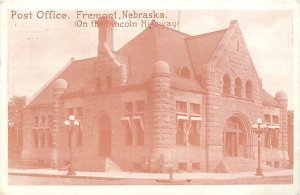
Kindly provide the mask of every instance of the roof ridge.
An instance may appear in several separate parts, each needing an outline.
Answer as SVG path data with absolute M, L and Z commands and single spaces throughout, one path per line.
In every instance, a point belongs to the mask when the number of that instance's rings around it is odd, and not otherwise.
M 229 28 L 227 28 L 219 30 L 206 33 L 193 36 L 191 36 L 186 38 L 184 38 L 188 40 L 193 39 L 200 37 L 202 37 L 214 34 L 218 33 L 222 31 L 227 32 L 225 31 Z

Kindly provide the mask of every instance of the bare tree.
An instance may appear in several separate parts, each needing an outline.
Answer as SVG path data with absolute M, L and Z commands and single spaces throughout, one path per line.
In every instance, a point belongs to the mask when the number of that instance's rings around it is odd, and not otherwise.
M 8 103 L 8 156 L 10 160 L 16 160 L 20 158 L 23 142 L 22 144 L 23 138 L 23 112 L 25 107 L 26 101 L 26 97 L 22 96 L 14 96 L 12 97 L 11 97 Z

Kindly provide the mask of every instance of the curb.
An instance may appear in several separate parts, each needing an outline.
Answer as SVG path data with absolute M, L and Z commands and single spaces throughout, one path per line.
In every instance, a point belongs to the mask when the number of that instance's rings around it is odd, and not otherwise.
M 87 179 L 104 180 L 119 180 L 128 179 L 126 178 L 120 178 L 104 177 L 88 176 L 71 175 L 57 175 L 49 174 L 33 173 L 20 173 L 8 172 L 8 175 L 23 176 L 41 177 L 45 177 L 60 178 L 72 178 L 83 179 Z

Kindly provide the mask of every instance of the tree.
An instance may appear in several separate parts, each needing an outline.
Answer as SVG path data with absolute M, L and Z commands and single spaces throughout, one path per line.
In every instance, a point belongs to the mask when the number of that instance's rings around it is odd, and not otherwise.
M 8 103 L 8 155 L 9 159 L 17 159 L 20 157 L 22 149 L 23 141 L 23 114 L 26 103 L 26 97 L 22 96 L 14 96 L 12 97 L 11 97 Z

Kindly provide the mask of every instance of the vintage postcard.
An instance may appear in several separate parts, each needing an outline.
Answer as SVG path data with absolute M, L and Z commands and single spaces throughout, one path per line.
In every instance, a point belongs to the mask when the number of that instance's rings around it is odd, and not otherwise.
M 1 116 L 6 127 L 7 151 L 2 159 L 7 160 L 6 183 L 0 191 L 5 194 L 13 194 L 24 190 L 34 194 L 36 189 L 46 189 L 51 193 L 62 193 L 69 194 L 107 192 L 121 194 L 127 188 L 128 192 L 151 193 L 185 193 L 196 194 L 229 193 L 252 194 L 294 194 L 298 193 L 299 158 L 295 153 L 299 136 L 294 131 L 294 115 L 297 111 L 297 78 L 294 73 L 299 70 L 295 54 L 296 13 L 293 6 L 271 9 L 272 6 L 258 9 L 213 7 L 206 8 L 189 5 L 189 7 L 128 8 L 124 6 L 67 9 L 63 6 L 51 9 L 47 8 L 6 7 L 1 17 L 4 24 L 6 41 L 3 52 L 7 63 L 0 66 L 7 76 L 7 93 L 5 101 L 8 107 L 7 118 Z

